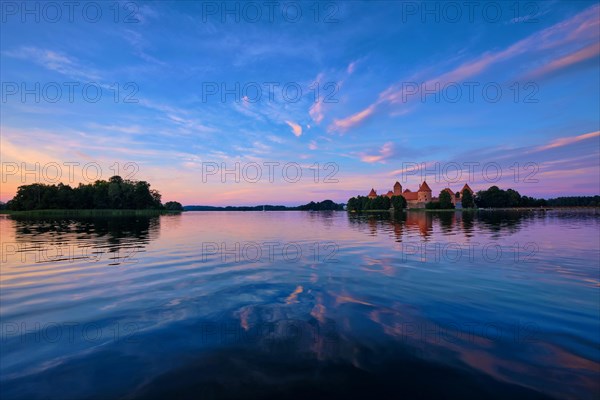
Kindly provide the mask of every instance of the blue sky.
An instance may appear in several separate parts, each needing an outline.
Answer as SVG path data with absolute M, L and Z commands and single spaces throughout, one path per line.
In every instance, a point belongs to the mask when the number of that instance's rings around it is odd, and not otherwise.
M 43 3 L 28 3 L 29 15 L 19 2 L 16 10 L 3 4 L 1 42 L 2 107 L 1 116 L 3 177 L 0 199 L 9 201 L 19 184 L 45 179 L 43 174 L 23 176 L 22 166 L 60 164 L 64 183 L 85 181 L 77 170 L 68 182 L 64 162 L 100 164 L 104 180 L 110 176 L 111 166 L 135 163 L 133 178 L 146 180 L 163 193 L 163 200 L 178 200 L 185 204 L 296 204 L 330 198 L 339 202 L 372 189 L 388 191 L 396 180 L 414 191 L 424 176 L 436 193 L 447 185 L 456 190 L 468 182 L 476 191 L 495 184 L 533 196 L 588 195 L 600 193 L 600 108 L 599 99 L 600 9 L 597 2 L 519 2 L 491 2 L 451 3 L 461 8 L 433 2 L 282 2 L 271 10 L 261 2 L 175 2 L 120 2 L 118 16 L 110 3 L 81 3 L 71 17 L 63 6 L 60 17 Z M 302 178 L 295 182 L 281 175 L 285 163 L 302 166 Z M 262 166 L 262 180 L 244 179 L 242 168 Z M 239 183 L 233 174 L 221 176 L 221 167 L 234 170 L 240 164 Z M 489 165 L 503 172 L 498 181 L 489 177 Z M 96 103 L 90 101 L 98 87 L 103 95 Z M 460 179 L 453 180 L 457 164 L 463 169 Z M 53 103 L 56 85 L 62 89 L 61 97 Z M 39 94 L 39 102 L 32 93 L 23 96 L 23 87 Z M 274 165 L 272 183 L 265 162 Z M 335 182 L 322 180 L 329 172 L 334 172 Z M 220 167 L 216 174 L 206 173 L 214 164 Z M 72 102 L 68 97 L 68 85 L 74 85 Z M 87 99 L 81 88 L 90 87 Z M 96 18 L 97 4 L 103 14 Z M 253 22 L 257 8 L 262 14 Z M 423 164 L 429 173 L 422 177 Z

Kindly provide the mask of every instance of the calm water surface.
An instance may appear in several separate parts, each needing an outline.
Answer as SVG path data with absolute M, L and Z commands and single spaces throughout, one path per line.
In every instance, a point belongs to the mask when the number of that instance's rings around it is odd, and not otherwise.
M 553 211 L 521 213 L 481 212 L 477 214 L 409 212 L 401 216 L 298 212 L 195 212 L 151 218 L 26 219 L 0 216 L 2 259 L 0 279 L 1 350 L 0 389 L 2 399 L 165 398 L 477 398 L 597 398 L 600 394 L 600 215 L 596 212 Z

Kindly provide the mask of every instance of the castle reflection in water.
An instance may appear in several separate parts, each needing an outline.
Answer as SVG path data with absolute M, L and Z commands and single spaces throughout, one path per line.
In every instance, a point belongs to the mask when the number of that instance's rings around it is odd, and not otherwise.
M 409 233 L 412 237 L 415 232 L 425 240 L 434 233 L 434 229 L 438 229 L 442 235 L 451 233 L 460 230 L 466 238 L 474 236 L 474 226 L 476 222 L 488 230 L 499 234 L 503 231 L 516 232 L 522 224 L 540 216 L 540 212 L 535 212 L 487 211 L 441 211 L 437 212 L 423 211 L 408 211 L 400 213 L 381 212 L 373 213 L 348 213 L 348 218 L 352 225 L 357 225 L 360 229 L 366 227 L 370 235 L 376 235 L 383 230 L 391 230 L 394 234 L 396 241 L 401 242 L 404 235 Z

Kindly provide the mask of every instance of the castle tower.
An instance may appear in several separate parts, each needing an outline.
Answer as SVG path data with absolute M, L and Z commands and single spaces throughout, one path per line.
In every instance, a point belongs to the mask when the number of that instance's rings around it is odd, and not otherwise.
M 377 196 L 377 195 L 376 191 L 372 188 L 370 192 L 367 197 L 371 199 L 376 198 Z
M 393 187 L 393 194 L 394 196 L 398 196 L 402 195 L 402 185 L 398 182 L 396 182 Z
M 427 184 L 425 180 L 419 187 L 417 198 L 418 202 L 422 202 L 427 203 L 431 201 L 432 197 L 432 192 L 430 188 Z

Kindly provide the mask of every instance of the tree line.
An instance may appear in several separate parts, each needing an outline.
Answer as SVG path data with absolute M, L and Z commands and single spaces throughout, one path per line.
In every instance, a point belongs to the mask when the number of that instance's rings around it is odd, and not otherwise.
M 547 205 L 554 207 L 600 207 L 600 196 L 596 195 L 597 196 L 578 196 L 562 197 L 554 198 L 547 200 Z
M 407 204 L 405 198 L 402 196 L 395 196 L 389 197 L 380 195 L 372 199 L 366 196 L 360 196 L 349 198 L 347 205 L 347 210 L 361 212 L 359 211 L 380 210 L 387 210 L 391 208 L 395 210 L 401 210 L 406 208 Z
M 124 180 L 119 176 L 113 176 L 108 181 L 98 180 L 93 183 L 87 184 L 80 183 L 76 188 L 61 183 L 51 185 L 38 183 L 20 186 L 14 198 L 6 203 L 6 208 L 15 211 L 21 211 L 55 209 L 162 209 L 179 211 L 183 209 L 180 203 L 171 201 L 163 205 L 161 201 L 161 194 L 156 190 L 150 188 L 150 184 L 145 181 Z

